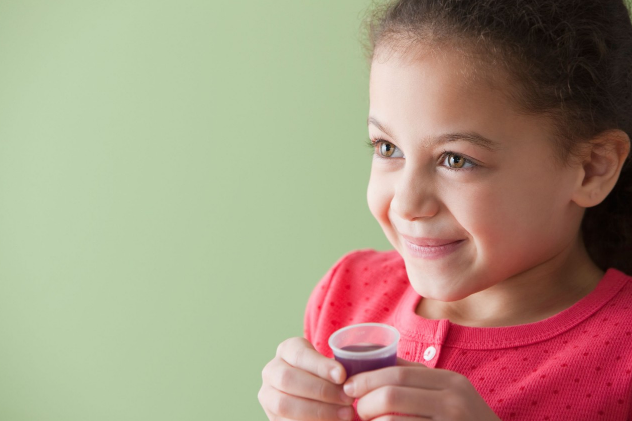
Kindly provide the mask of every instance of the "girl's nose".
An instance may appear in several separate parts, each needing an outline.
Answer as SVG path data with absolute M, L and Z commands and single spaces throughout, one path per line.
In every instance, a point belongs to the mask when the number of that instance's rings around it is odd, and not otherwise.
M 401 218 L 407 220 L 414 220 L 420 218 L 429 218 L 437 214 L 439 210 L 439 202 L 435 192 L 435 188 L 431 180 L 411 171 L 404 171 L 396 184 L 394 194 L 390 204 L 391 210 L 395 212 Z

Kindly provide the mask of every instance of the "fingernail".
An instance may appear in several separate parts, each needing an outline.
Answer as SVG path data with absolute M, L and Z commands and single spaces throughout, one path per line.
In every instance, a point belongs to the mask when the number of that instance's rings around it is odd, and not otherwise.
M 332 379 L 335 383 L 338 383 L 340 380 L 341 375 L 341 371 L 340 368 L 336 367 L 330 371 L 330 375 Z
M 352 420 L 354 416 L 354 412 L 352 408 L 350 407 L 339 408 L 337 415 L 338 414 L 339 419 L 347 421 Z
M 343 386 L 344 392 L 349 396 L 353 396 L 353 395 L 355 391 L 355 386 L 353 381 L 347 383 Z

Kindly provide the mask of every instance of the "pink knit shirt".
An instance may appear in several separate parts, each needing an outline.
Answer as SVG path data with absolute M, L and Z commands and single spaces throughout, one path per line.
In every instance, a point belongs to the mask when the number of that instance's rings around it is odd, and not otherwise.
M 354 323 L 377 322 L 394 325 L 401 334 L 398 350 L 398 357 L 433 367 L 451 370 L 465 375 L 502 420 L 630 420 L 632 370 L 632 278 L 611 268 L 592 292 L 574 305 L 552 317 L 535 323 L 509 327 L 479 328 L 456 325 L 447 320 L 429 320 L 416 315 L 415 310 L 421 297 L 410 287 L 402 257 L 395 251 L 385 252 L 363 250 L 347 254 L 332 267 L 319 283 L 310 296 L 305 315 L 305 337 L 325 356 L 334 357 L 326 340 L 337 329 Z

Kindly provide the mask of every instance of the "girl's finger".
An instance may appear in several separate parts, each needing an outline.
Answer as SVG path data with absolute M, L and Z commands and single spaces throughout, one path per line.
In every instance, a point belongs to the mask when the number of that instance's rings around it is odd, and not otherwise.
M 293 366 L 309 372 L 324 379 L 328 379 L 334 383 L 339 384 L 343 383 L 346 378 L 345 368 L 341 364 L 333 359 L 327 358 L 314 349 L 310 342 L 303 338 L 299 337 L 295 337 L 284 341 L 279 346 L 277 350 L 277 355 L 289 364 Z
M 440 400 L 440 392 L 433 390 L 428 390 L 397 386 L 385 386 L 370 392 L 358 400 L 357 405 L 357 411 L 359 416 L 363 419 L 368 419 L 372 420 L 377 417 L 384 416 L 391 413 L 405 414 L 417 417 L 421 419 L 431 419 L 436 412 L 436 406 Z M 406 421 L 410 419 L 406 417 Z
M 360 397 L 378 388 L 389 385 L 394 385 L 433 390 L 442 390 L 448 383 L 452 375 L 457 374 L 447 370 L 435 369 L 429 369 L 425 367 L 396 366 L 376 370 L 357 374 L 348 379 L 344 385 L 344 392 L 349 396 L 356 397 Z
M 402 416 L 390 415 L 386 415 L 370 420 L 373 421 L 429 421 L 433 420 L 431 418 L 421 417 Z
M 403 359 L 399 357 L 397 357 L 397 365 L 400 366 L 410 366 L 424 368 L 429 368 L 423 364 L 409 361 Z
M 266 415 L 267 416 L 269 421 L 297 421 L 295 420 L 291 420 L 287 418 L 280 417 L 270 413 L 269 411 L 265 411 Z
M 317 401 L 345 405 L 350 405 L 355 400 L 344 393 L 341 385 L 337 385 L 303 370 L 292 366 L 280 358 L 274 358 L 264 369 L 262 373 L 264 382 L 278 390 L 296 396 L 306 398 Z
M 337 405 L 315 401 L 287 394 L 272 387 L 263 387 L 260 392 L 260 401 L 266 412 L 271 414 L 273 419 L 284 419 L 306 421 L 331 421 L 335 420 L 348 421 L 352 420 L 354 416 L 354 411 L 352 406 Z

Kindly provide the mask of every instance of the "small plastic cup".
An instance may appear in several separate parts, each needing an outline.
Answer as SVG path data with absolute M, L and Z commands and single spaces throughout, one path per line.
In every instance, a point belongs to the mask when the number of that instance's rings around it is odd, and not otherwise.
M 397 347 L 400 335 L 396 328 L 386 324 L 374 323 L 364 323 L 347 326 L 333 333 L 329 338 L 328 343 L 334 354 L 334 358 L 344 366 L 348 377 L 363 372 L 396 365 L 397 359 Z

